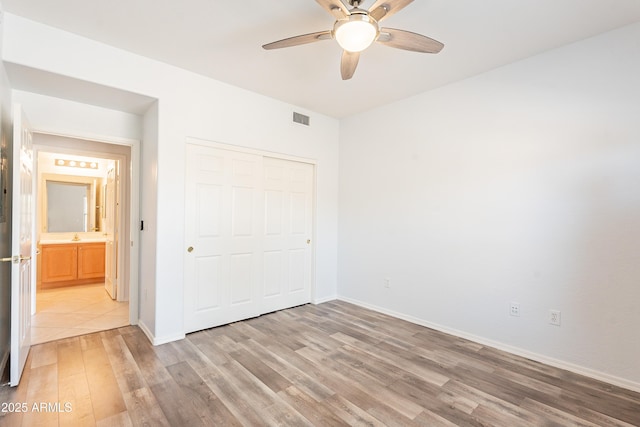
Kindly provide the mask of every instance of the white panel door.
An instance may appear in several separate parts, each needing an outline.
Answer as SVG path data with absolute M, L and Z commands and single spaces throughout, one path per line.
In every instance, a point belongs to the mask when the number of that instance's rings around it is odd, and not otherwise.
M 189 144 L 187 148 L 185 227 L 186 242 L 185 275 L 185 331 L 190 332 L 260 315 L 261 311 L 259 286 L 262 275 L 262 237 L 263 233 L 262 216 L 263 197 L 261 156 Z
M 311 301 L 312 249 L 311 241 L 313 222 L 313 204 L 314 168 L 312 164 L 266 157 L 263 162 L 265 199 L 264 218 L 265 230 L 263 260 L 263 284 L 262 288 L 264 313 L 307 303 Z
M 115 166 L 108 170 L 105 191 L 105 201 L 104 232 L 106 240 L 105 245 L 105 288 L 113 300 L 117 298 L 117 246 L 116 242 L 117 228 L 117 202 L 118 198 L 116 198 L 118 181 L 116 177 L 116 169 Z
M 14 116 L 13 154 L 12 165 L 13 169 L 12 200 L 12 242 L 11 337 L 10 376 L 10 386 L 18 386 L 30 347 L 31 312 L 32 266 L 33 249 L 32 240 L 35 224 L 34 220 L 33 193 L 34 186 L 32 136 L 20 105 L 14 105 Z

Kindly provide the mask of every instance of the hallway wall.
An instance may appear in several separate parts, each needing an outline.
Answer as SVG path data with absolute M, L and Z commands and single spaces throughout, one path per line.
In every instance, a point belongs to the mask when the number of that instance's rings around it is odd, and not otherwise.
M 13 89 L 12 94 L 12 102 L 21 104 L 23 109 L 35 131 L 45 132 L 62 135 L 85 136 L 88 140 L 92 137 L 102 138 L 107 137 L 113 139 L 119 138 L 137 140 L 142 140 L 142 117 L 139 115 L 54 97 Z

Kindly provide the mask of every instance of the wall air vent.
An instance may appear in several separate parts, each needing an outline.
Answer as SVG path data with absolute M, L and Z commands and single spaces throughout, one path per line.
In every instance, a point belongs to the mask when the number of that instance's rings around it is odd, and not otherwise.
M 309 126 L 310 122 L 310 117 L 302 114 L 301 113 L 293 112 L 293 122 L 301 124 L 307 126 Z

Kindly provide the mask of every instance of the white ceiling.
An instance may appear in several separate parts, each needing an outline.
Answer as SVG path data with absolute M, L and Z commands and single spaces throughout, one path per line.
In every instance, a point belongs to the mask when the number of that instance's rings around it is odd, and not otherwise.
M 383 26 L 408 30 L 426 35 L 445 43 L 445 49 L 437 55 L 421 54 L 375 45 L 362 54 L 358 68 L 352 80 L 341 81 L 339 70 L 341 52 L 335 41 L 329 40 L 285 49 L 266 51 L 261 48 L 263 44 L 295 35 L 331 29 L 335 20 L 313 0 L 247 0 L 240 2 L 213 0 L 2 0 L 5 11 L 56 27 L 142 55 L 168 63 L 314 111 L 338 118 L 344 117 L 413 95 L 576 41 L 640 21 L 640 0 L 418 0 L 383 22 Z M 375 0 L 365 0 L 360 7 L 368 8 Z

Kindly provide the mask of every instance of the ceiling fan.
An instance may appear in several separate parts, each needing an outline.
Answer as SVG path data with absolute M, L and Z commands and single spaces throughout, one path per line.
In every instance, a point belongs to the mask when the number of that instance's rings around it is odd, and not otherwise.
M 335 38 L 343 50 L 341 62 L 341 74 L 343 80 L 348 80 L 353 76 L 359 61 L 360 53 L 375 41 L 391 47 L 412 51 L 426 53 L 439 53 L 445 45 L 428 37 L 415 33 L 398 29 L 379 27 L 379 22 L 389 17 L 410 4 L 414 0 L 378 0 L 367 10 L 358 8 L 363 0 L 347 0 L 352 9 L 348 8 L 342 0 L 316 0 L 320 5 L 337 19 L 332 30 L 323 31 L 291 37 L 263 45 L 264 49 L 268 50 L 295 46 Z

